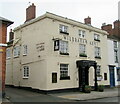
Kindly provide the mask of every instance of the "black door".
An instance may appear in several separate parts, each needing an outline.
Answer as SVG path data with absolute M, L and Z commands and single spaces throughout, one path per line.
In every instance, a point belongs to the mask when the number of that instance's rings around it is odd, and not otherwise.
M 79 67 L 79 87 L 80 91 L 83 91 L 83 89 L 85 85 L 89 85 L 89 69 L 90 68 L 86 67 L 85 68 Z
M 89 68 L 87 66 L 85 69 L 85 85 L 89 85 Z

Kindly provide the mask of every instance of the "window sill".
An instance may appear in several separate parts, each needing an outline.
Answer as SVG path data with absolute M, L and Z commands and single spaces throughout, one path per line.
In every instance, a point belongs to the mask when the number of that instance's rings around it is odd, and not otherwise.
M 100 40 L 96 39 L 93 40 L 100 42 Z
M 69 53 L 61 53 L 60 51 L 60 55 L 69 55 Z
M 19 58 L 19 56 L 14 56 L 14 58 Z
M 65 76 L 67 77 L 60 77 L 60 80 L 70 80 L 70 76 Z
M 23 56 L 27 56 L 27 54 L 23 54 Z
M 101 59 L 101 57 L 99 56 L 95 56 L 96 59 Z
M 8 58 L 5 59 L 7 60 L 12 59 L 10 58 L 12 57 L 8 57 Z
M 87 57 L 86 53 L 85 55 L 78 55 L 81 57 Z
M 69 33 L 61 31 L 59 32 L 63 34 L 69 35 Z
M 30 77 L 23 77 L 23 79 L 28 79 Z

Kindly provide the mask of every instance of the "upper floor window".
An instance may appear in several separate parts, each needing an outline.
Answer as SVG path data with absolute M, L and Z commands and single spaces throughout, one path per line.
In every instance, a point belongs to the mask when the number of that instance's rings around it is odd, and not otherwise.
M 23 45 L 23 55 L 27 55 L 28 51 L 28 49 L 27 45 Z
M 69 55 L 68 50 L 68 42 L 66 41 L 60 41 L 60 50 L 59 48 L 60 54 L 66 55 Z
M 60 77 L 61 81 L 63 79 L 70 79 L 70 76 L 68 76 L 68 64 L 60 64 Z
M 29 76 L 29 67 L 28 66 L 24 66 L 23 69 L 23 78 L 28 78 Z
M 15 48 L 14 46 L 14 57 L 18 57 L 20 54 L 20 46 L 16 46 Z
M 118 48 L 118 46 L 117 41 L 113 41 L 114 45 L 114 49 L 117 48 Z
M 100 47 L 95 47 L 95 58 L 101 58 Z
M 86 52 L 86 45 L 82 44 L 80 44 L 79 52 L 79 56 L 86 57 L 87 57 Z
M 85 36 L 85 31 L 81 30 L 78 30 L 80 38 L 84 38 Z
M 94 34 L 94 40 L 99 41 L 100 41 L 100 35 L 96 34 Z
M 114 55 L 115 63 L 118 63 L 118 50 L 114 50 Z
M 59 28 L 60 33 L 63 33 L 69 35 L 68 30 L 68 26 L 62 25 L 60 25 Z
M 6 51 L 6 57 L 7 59 L 11 57 L 11 51 L 12 50 L 8 49 Z

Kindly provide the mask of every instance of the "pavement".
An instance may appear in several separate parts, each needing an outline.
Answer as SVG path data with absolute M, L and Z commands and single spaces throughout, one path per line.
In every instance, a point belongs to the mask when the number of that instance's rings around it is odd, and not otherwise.
M 100 99 L 105 98 L 116 97 L 120 96 L 120 92 L 119 94 L 120 90 L 120 89 L 116 88 L 107 88 L 109 89 L 105 89 L 104 92 L 92 91 L 90 92 L 92 93 L 88 93 L 76 92 L 69 92 L 65 93 L 51 94 L 51 96 L 56 96 L 61 98 L 73 100 L 78 101 L 83 101 L 87 100 Z

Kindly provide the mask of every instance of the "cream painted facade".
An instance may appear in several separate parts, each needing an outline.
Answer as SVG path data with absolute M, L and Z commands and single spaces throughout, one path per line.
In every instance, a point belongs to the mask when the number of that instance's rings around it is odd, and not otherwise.
M 99 86 L 99 84 L 109 85 L 109 72 L 108 68 L 107 41 L 107 32 L 104 31 L 89 25 L 86 25 L 82 23 L 66 18 L 50 13 L 47 12 L 46 14 L 37 18 L 27 22 L 14 29 L 15 38 L 12 46 L 8 47 L 8 50 L 10 47 L 11 51 L 11 56 L 7 61 L 7 68 L 6 75 L 7 73 L 6 83 L 7 85 L 11 85 L 25 87 L 30 87 L 34 89 L 44 90 L 46 91 L 60 89 L 74 88 L 78 88 L 79 84 L 78 69 L 76 65 L 76 61 L 81 60 L 89 60 L 96 61 L 97 65 L 101 65 L 100 71 L 100 75 L 102 75 L 102 79 L 101 81 L 97 81 Z M 54 51 L 54 41 L 56 40 L 60 40 L 67 41 L 68 43 L 68 51 L 69 55 L 61 55 L 59 51 Z M 68 64 L 68 76 L 70 76 L 70 79 L 62 80 L 60 80 L 60 64 Z M 90 66 L 89 71 L 89 85 L 94 86 L 94 68 Z M 80 57 L 79 54 L 79 45 L 82 44 L 86 45 L 86 53 L 87 57 Z M 63 25 L 68 27 L 68 31 L 69 35 L 62 33 L 59 32 L 59 25 Z M 23 67 L 28 65 L 29 69 L 29 77 L 24 79 L 23 74 Z M 20 53 L 21 54 L 16 57 L 14 57 L 13 52 L 14 47 L 17 47 L 15 46 L 20 46 Z M 95 47 L 100 47 L 100 49 L 101 59 L 99 59 L 95 58 Z M 85 32 L 85 36 L 84 38 L 80 38 L 78 34 L 78 30 L 84 30 Z M 52 83 L 52 73 L 57 73 L 57 83 Z M 23 45 L 27 45 L 27 55 L 23 55 Z M 94 38 L 94 34 L 99 34 L 100 38 L 100 41 L 95 41 Z M 104 73 L 108 74 L 107 75 L 107 80 L 103 80 L 105 79 Z

